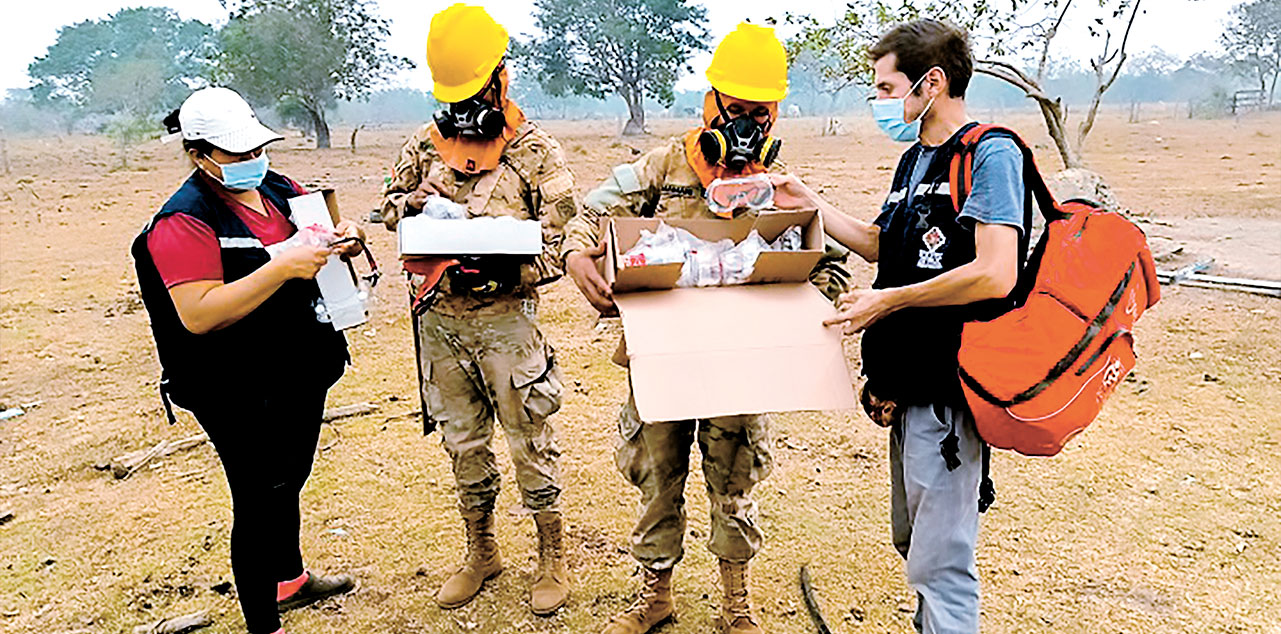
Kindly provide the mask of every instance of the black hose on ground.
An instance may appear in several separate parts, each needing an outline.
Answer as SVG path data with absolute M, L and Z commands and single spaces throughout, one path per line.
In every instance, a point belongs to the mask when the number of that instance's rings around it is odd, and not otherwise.
M 803 601 L 809 615 L 819 634 L 833 634 L 825 620 L 814 594 L 808 569 L 808 565 L 802 565 L 799 572 L 799 582 Z

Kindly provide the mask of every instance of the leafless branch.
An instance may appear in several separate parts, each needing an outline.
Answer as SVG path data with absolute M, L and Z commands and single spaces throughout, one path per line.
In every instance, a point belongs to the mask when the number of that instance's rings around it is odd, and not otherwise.
M 1072 0 L 1066 0 L 1058 17 L 1044 35 L 1044 44 L 1038 66 L 1037 77 L 1038 82 L 1044 79 L 1044 74 L 1048 60 L 1048 56 L 1052 40 L 1057 34 L 1059 28 L 1065 18 L 1066 14 L 1072 3 Z

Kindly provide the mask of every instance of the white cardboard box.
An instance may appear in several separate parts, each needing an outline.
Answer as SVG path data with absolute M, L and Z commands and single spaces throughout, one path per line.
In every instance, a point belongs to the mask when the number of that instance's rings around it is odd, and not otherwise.
M 437 219 L 419 215 L 401 219 L 398 224 L 398 243 L 401 257 L 473 255 L 524 255 L 537 256 L 543 252 L 543 239 L 541 223 L 533 220 L 519 220 L 508 217 L 485 217 L 465 219 Z
M 331 323 L 336 330 L 344 330 L 367 322 L 367 314 L 349 263 L 337 255 L 331 255 L 326 263 L 317 274 L 316 279 Z M 337 202 L 333 190 L 325 190 L 288 199 L 293 223 L 300 228 L 317 224 L 333 230 L 338 220 Z

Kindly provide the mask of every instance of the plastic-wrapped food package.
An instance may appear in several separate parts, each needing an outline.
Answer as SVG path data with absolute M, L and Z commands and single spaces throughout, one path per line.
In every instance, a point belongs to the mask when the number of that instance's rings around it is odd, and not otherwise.
M 424 216 L 435 219 L 454 219 L 458 220 L 470 218 L 465 206 L 454 202 L 442 196 L 435 195 L 427 198 L 421 211 Z
M 733 242 L 727 239 L 715 243 L 700 240 L 698 245 L 691 249 L 683 267 L 681 277 L 677 283 L 677 287 L 701 287 L 722 285 L 724 276 L 724 254 L 733 248 Z
M 772 250 L 770 245 L 761 237 L 757 231 L 753 230 L 744 240 L 724 253 L 722 269 L 723 275 L 722 284 L 727 285 L 745 284 L 753 272 L 756 261 L 761 252 Z
M 687 231 L 675 228 L 661 222 L 655 231 L 642 230 L 641 235 L 636 244 L 623 255 L 622 264 L 626 267 L 636 267 L 685 262 L 692 247 L 702 242 Z
M 800 226 L 792 226 L 783 232 L 774 242 L 770 244 L 768 250 L 775 251 L 801 251 L 803 244 L 803 240 Z

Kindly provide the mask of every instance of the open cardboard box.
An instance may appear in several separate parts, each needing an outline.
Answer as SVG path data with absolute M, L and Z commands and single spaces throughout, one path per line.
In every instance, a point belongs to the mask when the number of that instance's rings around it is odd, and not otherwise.
M 625 343 L 622 352 L 631 373 L 632 388 L 641 420 L 655 422 L 771 412 L 849 409 L 856 405 L 839 331 L 822 325 L 823 320 L 835 314 L 835 308 L 807 279 L 824 252 L 824 231 L 817 210 L 767 212 L 754 219 L 706 220 L 615 218 L 606 219 L 607 253 L 603 263 L 623 320 Z M 642 229 L 654 231 L 661 221 L 705 239 L 742 241 L 754 228 L 769 242 L 793 225 L 802 225 L 803 249 L 796 252 L 765 252 L 760 255 L 748 285 L 700 288 L 675 288 L 682 264 L 622 268 L 620 257 L 638 241 Z

